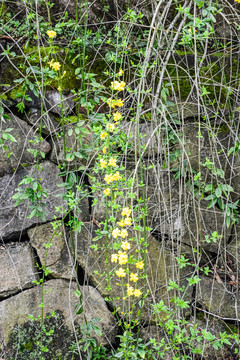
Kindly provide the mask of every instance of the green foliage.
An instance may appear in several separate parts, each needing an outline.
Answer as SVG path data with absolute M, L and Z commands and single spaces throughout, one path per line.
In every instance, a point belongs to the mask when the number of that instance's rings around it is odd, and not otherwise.
M 65 319 L 59 310 L 55 313 L 47 314 L 44 320 L 42 330 L 40 326 L 39 319 L 35 319 L 32 315 L 29 315 L 29 320 L 23 325 L 16 325 L 10 335 L 10 338 L 8 344 L 8 348 L 10 352 L 10 360 L 17 358 L 20 360 L 37 360 L 35 359 L 44 360 L 76 360 L 80 358 L 71 352 L 71 344 L 75 339 L 74 335 L 65 324 Z
M 15 206 L 20 205 L 18 204 L 23 203 L 26 201 L 29 203 L 28 206 L 31 212 L 28 218 L 36 217 L 40 217 L 41 219 L 46 220 L 46 215 L 44 209 L 46 205 L 43 200 L 44 198 L 48 198 L 48 194 L 46 190 L 43 189 L 39 179 L 35 179 L 30 176 L 25 176 L 18 185 L 17 192 L 12 198 L 16 201 Z
M 9 149 L 8 144 L 10 142 L 16 142 L 16 140 L 12 134 L 11 135 L 12 128 L 8 128 L 4 130 L 0 129 L 0 149 L 3 149 L 7 154 L 9 158 L 12 154 Z M 0 121 L 1 123 L 5 123 L 11 118 L 6 114 L 4 114 L 4 109 L 0 102 Z
M 58 120 L 61 127 L 58 136 L 63 141 L 64 158 L 60 166 L 64 191 L 63 198 L 69 206 L 61 211 L 70 232 L 80 232 L 84 224 L 78 217 L 83 200 L 89 197 L 92 201 L 91 206 L 102 205 L 106 210 L 106 219 L 100 223 L 94 219 L 99 228 L 91 248 L 97 252 L 104 251 L 106 268 L 101 273 L 95 269 L 95 274 L 106 280 L 106 289 L 110 294 L 107 299 L 115 306 L 111 291 L 117 275 L 122 281 L 120 285 L 126 295 L 121 298 L 124 310 L 120 320 L 121 307 L 115 307 L 114 314 L 118 317 L 121 333 L 118 346 L 114 349 L 108 349 L 100 345 L 98 339 L 103 336 L 97 324 L 101 319 L 85 321 L 77 333 L 77 340 L 63 328 L 66 339 L 64 353 L 55 349 L 57 326 L 53 326 L 51 317 L 43 317 L 44 297 L 42 292 L 40 326 L 38 320 L 28 316 L 37 331 L 33 334 L 33 325 L 19 330 L 18 343 L 16 329 L 10 340 L 19 353 L 19 360 L 32 359 L 79 359 L 79 350 L 90 360 L 105 359 L 139 359 L 156 360 L 170 357 L 174 360 L 191 359 L 196 355 L 201 355 L 206 344 L 216 350 L 226 345 L 232 346 L 233 341 L 239 343 L 239 337 L 222 332 L 216 335 L 207 330 L 200 329 L 197 324 L 188 325 L 188 319 L 181 315 L 190 310 L 190 304 L 185 298 L 186 289 L 195 288 L 201 280 L 197 274 L 212 275 L 209 266 L 199 266 L 180 254 L 177 259 L 179 270 L 189 267 L 193 270 L 184 287 L 177 281 L 169 280 L 168 290 L 171 300 L 167 306 L 162 299 L 152 307 L 156 324 L 161 332 L 160 339 L 152 338 L 144 340 L 140 335 L 143 306 L 147 303 L 148 291 L 142 293 L 137 281 L 148 283 L 146 265 L 148 243 L 145 235 L 152 230 L 146 223 L 148 211 L 143 172 L 155 167 L 154 161 L 162 165 L 162 169 L 171 171 L 175 180 L 187 184 L 193 195 L 208 202 L 208 208 L 218 207 L 225 217 L 227 227 L 239 221 L 238 201 L 231 201 L 234 190 L 225 179 L 224 171 L 207 158 L 205 163 L 199 164 L 200 172 L 190 171 L 189 164 L 182 151 L 184 143 L 180 111 L 170 111 L 178 97 L 185 98 L 197 94 L 198 104 L 205 107 L 205 113 L 198 121 L 207 123 L 211 117 L 206 114 L 209 107 L 217 118 L 216 104 L 218 100 L 217 109 L 232 108 L 233 101 L 231 97 L 237 89 L 239 77 L 238 64 L 233 62 L 231 75 L 225 64 L 226 56 L 215 48 L 214 56 L 208 57 L 208 43 L 214 36 L 216 17 L 222 10 L 217 3 L 212 4 L 203 0 L 194 0 L 194 6 L 186 6 L 176 0 L 173 10 L 183 22 L 180 31 L 174 21 L 167 31 L 162 23 L 149 27 L 142 12 L 128 8 L 119 21 L 111 27 L 104 23 L 96 30 L 87 28 L 89 1 L 84 2 L 86 12 L 79 22 L 77 10 L 75 19 L 70 19 L 67 12 L 56 21 L 49 17 L 53 3 L 41 1 L 39 5 L 46 6 L 49 21 L 34 12 L 34 2 L 30 0 L 26 19 L 19 20 L 4 10 L 4 19 L 0 20 L 1 34 L 16 37 L 27 35 L 23 55 L 7 44 L 1 55 L 15 66 L 14 79 L 15 86 L 7 96 L 17 101 L 17 108 L 23 115 L 32 99 L 27 92 L 31 91 L 37 98 L 51 88 L 58 89 L 61 100 L 65 89 L 71 90 L 76 104 L 74 116 L 65 116 L 62 101 L 60 105 L 62 113 Z M 33 175 L 23 177 L 14 196 L 16 206 L 25 202 L 31 211 L 29 217 L 46 218 L 44 201 L 49 195 L 42 187 L 41 180 Z M 153 152 L 148 165 L 143 165 L 143 156 L 147 148 L 142 144 L 147 138 L 139 129 L 142 118 L 153 125 L 161 147 L 160 155 Z M 47 254 L 52 244 L 51 239 L 45 246 L 46 250 L 45 263 L 37 265 L 44 275 L 35 284 L 43 288 L 44 279 L 52 272 L 46 265 Z M 42 122 L 39 136 L 32 141 L 37 146 L 36 150 L 28 149 L 35 159 L 38 167 L 40 157 L 44 158 L 44 153 L 39 150 L 42 139 Z M 15 142 L 10 127 L 0 133 L 0 147 L 7 151 L 7 142 Z M 132 121 L 137 124 L 135 134 L 124 133 L 119 125 L 125 116 L 126 125 Z M 129 170 L 125 163 L 130 151 L 134 154 L 135 166 L 134 175 L 129 177 Z M 215 231 L 205 237 L 205 242 L 217 244 L 221 236 Z M 239 140 L 228 150 L 228 156 L 237 156 L 239 151 Z M 83 309 L 80 289 L 74 293 L 80 298 L 75 314 L 80 315 Z M 66 148 L 66 136 L 77 140 L 75 148 Z M 120 83 L 122 74 L 127 82 L 120 90 L 114 87 L 115 82 Z M 136 235 L 127 239 L 127 226 L 131 226 Z M 202 174 L 204 169 L 211 175 L 211 184 Z M 121 113 L 120 119 L 115 120 L 116 106 Z M 49 29 L 56 33 L 52 38 L 46 38 Z M 6 121 L 7 117 L 0 108 L 1 121 Z M 103 3 L 104 11 L 109 11 L 111 5 Z M 60 42 L 69 44 L 66 48 L 55 45 Z M 87 175 L 91 183 L 84 184 L 83 177 Z M 115 256 L 110 260 L 107 253 L 113 250 Z M 137 243 L 137 250 L 135 254 L 130 247 Z M 42 101 L 41 116 L 44 112 L 44 102 Z M 199 125 L 198 139 L 202 138 Z M 101 239 L 105 239 L 104 245 L 99 245 Z M 110 271 L 110 262 L 115 266 Z M 227 50 L 224 44 L 220 50 Z M 84 142 L 89 135 L 90 141 Z M 72 249 L 76 248 L 73 240 Z M 136 272 L 131 273 L 133 266 Z

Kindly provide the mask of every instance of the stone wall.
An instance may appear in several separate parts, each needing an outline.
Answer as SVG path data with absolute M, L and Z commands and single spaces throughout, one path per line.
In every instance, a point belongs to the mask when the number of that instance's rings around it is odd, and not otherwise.
M 50 84 L 45 93 L 37 96 L 30 89 L 23 113 L 17 111 L 19 100 L 15 92 L 18 62 L 3 54 L 0 65 L 1 91 L 1 122 L 0 135 L 10 128 L 15 141 L 5 140 L 0 150 L 0 354 L 5 360 L 16 359 L 37 359 L 35 342 L 39 340 L 39 318 L 44 315 L 47 329 L 54 328 L 53 341 L 46 359 L 73 359 L 69 349 L 83 323 L 99 317 L 98 325 L 104 335 L 96 340 L 109 348 L 115 344 L 120 330 L 117 319 L 123 311 L 122 295 L 117 285 L 113 285 L 111 295 L 106 289 L 108 280 L 100 274 L 105 270 L 106 256 L 105 251 L 95 252 L 92 246 L 99 224 L 106 218 L 106 210 L 101 194 L 91 192 L 91 177 L 96 155 L 96 138 L 90 129 L 91 121 L 81 113 L 87 133 L 80 141 L 76 135 L 70 135 L 69 129 L 76 129 L 79 119 L 78 106 L 75 95 L 70 92 L 72 85 L 67 84 L 62 98 L 54 83 Z M 140 117 L 143 171 L 147 209 L 146 224 L 151 230 L 147 231 L 148 251 L 146 258 L 146 268 L 147 282 L 139 283 L 142 293 L 147 294 L 142 313 L 142 337 L 151 332 L 156 333 L 151 305 L 162 300 L 169 306 L 173 294 L 167 290 L 170 279 L 175 279 L 181 286 L 185 286 L 184 298 L 192 307 L 183 313 L 190 321 L 198 312 L 200 326 L 214 330 L 214 324 L 208 324 L 209 316 L 217 322 L 218 332 L 231 324 L 238 325 L 240 306 L 239 283 L 240 239 L 239 216 L 240 183 L 239 140 L 240 101 L 238 92 L 239 82 L 238 68 L 239 54 L 233 57 L 230 53 L 207 54 L 198 72 L 206 81 L 208 92 L 207 103 L 202 95 L 193 91 L 196 54 L 186 54 L 176 51 L 170 56 L 165 72 L 180 76 L 172 85 L 173 93 L 168 92 L 165 107 L 160 98 L 152 102 L 146 98 Z M 122 133 L 127 135 L 129 150 L 123 156 L 126 179 L 139 172 L 139 155 L 133 145 L 136 123 L 131 121 L 131 108 L 135 102 L 131 98 L 124 108 L 125 120 L 120 124 Z M 28 184 L 19 185 L 27 175 L 37 180 L 47 194 L 40 206 L 44 211 L 44 217 L 33 215 L 29 198 L 16 204 L 16 194 L 21 195 L 20 189 L 26 189 Z M 80 202 L 76 213 L 70 212 L 64 185 L 67 173 L 72 173 L 77 180 L 76 185 L 82 185 L 89 195 Z M 66 162 L 64 146 L 69 149 L 88 149 L 88 158 L 80 157 L 66 163 L 65 173 L 61 175 L 61 165 Z M 75 2 L 57 1 L 52 12 L 68 10 L 71 17 L 75 10 Z M 96 23 L 102 11 L 102 1 L 92 3 L 90 14 Z M 207 349 L 204 359 L 230 359 L 228 350 L 215 354 Z M 84 224 L 79 231 L 71 231 L 68 225 L 69 213 Z M 225 69 L 226 88 L 230 87 L 233 95 L 230 99 L 225 92 L 218 89 L 223 77 L 221 71 L 223 65 Z M 115 2 L 110 2 L 114 19 L 124 12 L 124 4 L 120 1 L 116 10 Z M 227 35 L 239 43 L 239 38 L 228 29 L 225 33 L 218 28 L 219 39 L 223 42 Z M 188 280 L 196 275 L 202 280 L 190 288 Z M 0 36 L 1 49 L 6 49 L 10 40 Z M 76 70 L 66 59 L 67 77 Z M 187 258 L 187 267 L 181 268 L 176 258 Z M 16 339 L 20 333 L 25 347 L 19 350 Z M 62 114 L 73 120 L 62 124 Z M 65 50 L 60 47 L 57 56 L 63 56 Z M 42 288 L 43 267 L 50 271 L 45 274 Z M 17 52 L 18 44 L 14 43 L 10 49 Z M 153 7 L 145 8 L 146 14 L 150 15 Z M 153 74 L 149 73 L 146 81 L 151 83 Z M 214 99 L 222 101 L 222 106 L 216 106 Z M 101 250 L 104 245 L 101 239 L 97 244 Z M 20 1 L 18 9 L 20 13 L 24 10 Z M 129 83 L 136 80 L 129 74 Z M 64 131 L 66 140 L 58 135 Z M 93 197 L 99 201 L 93 206 Z M 82 312 L 76 313 L 82 303 Z M 44 306 L 40 307 L 44 293 Z M 110 261 L 111 249 L 107 256 Z M 104 13 L 109 22 L 109 14 Z M 137 231 L 131 228 L 132 235 Z M 176 91 L 176 85 L 182 91 Z M 62 338 L 66 340 L 63 347 Z

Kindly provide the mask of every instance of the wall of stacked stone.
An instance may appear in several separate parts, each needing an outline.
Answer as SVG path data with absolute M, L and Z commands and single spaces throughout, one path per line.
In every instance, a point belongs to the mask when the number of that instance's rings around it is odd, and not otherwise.
M 110 295 L 106 289 L 106 279 L 99 275 L 105 270 L 105 253 L 96 255 L 91 245 L 96 236 L 97 224 L 105 219 L 106 211 L 101 194 L 93 194 L 99 201 L 94 207 L 90 196 L 80 203 L 77 216 L 84 224 L 80 232 L 71 234 L 62 217 L 62 210 L 66 210 L 69 204 L 62 198 L 64 177 L 60 176 L 60 166 L 64 160 L 64 142 L 58 135 L 61 130 L 61 116 L 60 101 L 68 116 L 75 115 L 76 105 L 73 94 L 69 92 L 60 99 L 59 91 L 53 89 L 46 92 L 44 100 L 44 112 L 40 111 L 42 99 L 30 94 L 34 100 L 27 102 L 25 114 L 17 113 L 17 100 L 10 97 L 0 101 L 9 119 L 1 120 L 1 132 L 10 127 L 16 142 L 7 141 L 8 153 L 0 147 L 0 345 L 0 355 L 7 360 L 15 356 L 14 341 L 19 329 L 25 329 L 28 337 L 33 336 L 29 314 L 36 318 L 40 314 L 41 286 L 35 284 L 42 276 L 41 266 L 46 265 L 51 271 L 44 281 L 44 315 L 55 311 L 59 314 L 55 326 L 56 339 L 67 336 L 66 349 L 56 340 L 56 348 L 60 355 L 69 356 L 67 347 L 74 341 L 74 331 L 87 319 L 100 318 L 99 326 L 104 334 L 101 343 L 109 347 L 115 343 L 118 329 L 116 316 L 112 314 L 112 304 L 104 299 Z M 203 165 L 208 158 L 214 169 L 220 169 L 224 175 L 223 183 L 233 187 L 229 199 L 236 203 L 240 198 L 240 164 L 239 155 L 228 151 L 235 146 L 239 135 L 238 125 L 234 128 L 230 125 L 239 123 L 239 103 L 235 102 L 232 111 L 234 119 L 225 111 L 218 119 L 217 130 L 210 125 L 202 126 L 207 107 L 201 107 L 194 97 L 186 99 L 170 98 L 171 104 L 168 113 L 176 115 L 180 123 L 178 131 L 182 140 L 172 146 L 181 154 L 171 166 L 164 166 L 161 155 L 167 151 L 158 125 L 145 118 L 141 118 L 140 131 L 142 135 L 144 175 L 147 204 L 147 225 L 152 229 L 147 235 L 148 241 L 147 268 L 148 284 L 140 283 L 142 292 L 150 291 L 144 306 L 142 324 L 143 334 L 157 331 L 153 325 L 152 309 L 150 304 L 162 300 L 169 301 L 168 284 L 170 279 L 177 279 L 180 285 L 186 285 L 185 298 L 195 308 L 199 308 L 218 319 L 221 330 L 221 321 L 232 323 L 239 320 L 240 302 L 238 274 L 240 258 L 240 231 L 238 223 L 227 226 L 226 217 L 217 204 L 209 209 L 209 202 L 194 195 L 188 176 L 177 177 L 174 168 L 186 169 L 193 179 L 199 171 L 206 184 L 214 184 L 215 175 L 209 167 Z M 49 196 L 45 201 L 45 219 L 29 217 L 31 210 L 27 201 L 16 206 L 13 197 L 25 175 L 37 177 Z M 85 165 L 90 175 L 96 156 L 93 134 L 89 133 L 83 140 L 83 144 L 91 146 L 90 161 L 75 160 L 69 164 L 68 171 Z M 138 156 L 132 147 L 125 158 L 126 176 L 131 177 L 136 170 L 135 160 Z M 68 130 L 76 124 L 65 125 L 65 148 L 82 147 L 75 135 L 68 136 Z M 125 119 L 121 124 L 121 130 L 129 136 L 136 131 L 136 124 Z M 75 294 L 78 281 L 83 298 L 83 314 L 77 315 L 75 310 L 80 301 Z M 39 135 L 40 121 L 43 125 L 40 144 L 41 157 L 35 158 L 29 150 L 39 150 L 39 144 L 34 141 Z M 68 6 L 70 16 L 75 2 L 55 1 L 61 10 Z M 189 265 L 180 270 L 176 259 L 182 255 L 188 259 Z M 187 279 L 197 274 L 201 281 L 190 289 Z M 1 80 L 9 64 L 6 59 L 1 59 Z M 91 8 L 93 20 L 100 10 L 97 1 Z M 86 175 L 80 177 L 87 187 L 91 186 L 91 178 Z M 112 286 L 112 298 L 119 297 L 119 287 Z M 55 235 L 52 223 L 63 221 Z M 218 235 L 217 241 L 207 241 L 215 231 Z M 209 275 L 198 270 L 209 266 Z M 47 254 L 45 245 L 51 240 L 52 245 Z M 115 305 L 121 310 L 122 302 L 118 300 Z M 215 110 L 209 106 L 209 117 Z M 211 352 L 206 358 L 213 359 Z M 73 251 L 77 255 L 74 261 Z M 119 7 L 124 11 L 124 4 Z M 21 12 L 21 1 L 18 5 Z

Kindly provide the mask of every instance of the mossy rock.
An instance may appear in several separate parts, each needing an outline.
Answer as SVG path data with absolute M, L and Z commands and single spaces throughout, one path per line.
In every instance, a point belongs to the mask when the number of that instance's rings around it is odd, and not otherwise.
M 55 315 L 47 314 L 47 315 L 44 321 L 44 331 L 42 337 L 42 346 L 48 350 L 42 354 L 45 360 L 77 360 L 79 355 L 74 355 L 71 350 L 72 344 L 76 341 L 74 335 L 65 324 L 65 319 L 61 311 L 56 311 Z M 17 353 L 18 360 L 35 360 L 40 358 L 41 328 L 41 323 L 37 320 L 29 320 L 24 324 L 15 326 L 10 336 L 10 339 L 8 343 L 8 354 L 14 359 Z
M 206 94 L 204 101 L 209 102 L 220 101 L 220 105 L 225 106 L 226 102 L 230 100 L 231 91 L 238 87 L 238 84 L 240 77 L 238 70 L 238 62 L 235 58 L 230 65 L 230 57 L 222 53 L 215 53 L 205 58 L 201 67 L 199 75 L 201 83 L 205 88 L 208 94 Z M 195 81 L 195 54 L 176 52 L 170 59 L 167 67 L 167 71 L 172 82 L 174 93 L 181 97 L 182 99 L 186 99 L 191 92 Z M 199 54 L 199 61 L 202 61 L 202 55 Z
M 40 47 L 40 50 L 37 46 L 31 47 L 29 46 L 24 49 L 24 53 L 28 58 L 30 64 L 35 66 L 39 64 L 41 59 L 43 65 L 47 67 L 49 62 L 53 59 L 54 61 L 58 61 L 62 65 L 60 73 L 65 75 L 61 79 L 61 86 L 62 90 L 68 90 L 75 89 L 80 82 L 76 79 L 75 72 L 76 66 L 72 64 L 71 59 L 68 55 L 65 49 L 58 46 L 44 47 Z M 49 86 L 51 88 L 59 88 L 60 84 L 57 79 L 51 79 Z M 64 62 L 62 61 L 64 57 Z

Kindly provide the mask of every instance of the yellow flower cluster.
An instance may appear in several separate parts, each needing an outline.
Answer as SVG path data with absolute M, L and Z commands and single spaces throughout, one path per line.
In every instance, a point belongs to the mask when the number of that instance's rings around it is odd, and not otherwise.
M 100 135 L 100 139 L 103 140 L 107 137 L 108 133 L 107 132 L 104 132 Z
M 235 0 L 235 2 L 240 3 L 240 0 Z
M 144 267 L 144 262 L 142 261 L 138 261 L 136 264 L 136 268 L 139 269 L 143 269 Z
M 117 100 L 112 99 L 108 99 L 107 102 L 108 106 L 112 108 L 115 108 L 115 106 L 122 107 L 124 105 L 124 101 L 121 99 L 115 99 Z
M 120 220 L 122 221 L 117 222 L 117 224 L 121 227 L 127 226 L 131 226 L 132 222 L 132 218 L 130 217 L 125 217 L 127 218 Z
M 138 274 L 136 273 L 131 273 L 130 276 L 130 281 L 137 282 L 139 278 L 138 279 Z
M 111 262 L 113 263 L 117 263 L 118 261 L 120 265 L 124 265 L 127 264 L 128 260 L 128 256 L 126 252 L 123 252 L 119 251 L 118 254 L 112 254 L 111 257 Z
M 116 123 L 118 123 L 118 121 L 122 119 L 122 116 L 120 112 L 118 111 L 117 111 L 113 114 L 113 118 Z
M 112 233 L 113 238 L 122 237 L 124 240 L 128 235 L 128 234 L 127 230 L 123 229 L 124 230 L 121 230 L 117 228 L 113 230 Z
M 119 91 L 123 91 L 126 85 L 127 84 L 123 81 L 119 82 L 117 81 L 113 81 L 115 82 L 111 82 L 111 87 L 115 90 Z
M 116 271 L 116 275 L 119 277 L 125 277 L 126 275 L 126 273 L 124 269 L 120 268 L 118 268 L 120 269 Z
M 114 181 L 117 181 L 121 179 L 121 176 L 118 170 L 115 174 L 106 174 L 104 178 L 104 179 L 107 183 L 108 184 L 109 184 Z
M 130 249 L 131 247 L 130 243 L 127 241 L 123 241 L 121 245 L 121 248 L 126 251 Z
M 109 122 L 106 126 L 107 131 L 109 132 L 113 132 L 115 128 L 115 124 L 110 123 Z
M 132 216 L 131 218 L 132 210 L 128 207 L 126 207 L 121 210 L 122 219 L 116 223 L 118 227 L 113 228 L 111 234 L 114 239 L 121 239 L 121 242 L 118 246 L 122 247 L 118 252 L 111 255 L 111 262 L 117 264 L 118 268 L 115 273 L 118 278 L 124 278 L 128 276 L 128 284 L 123 285 L 128 287 L 126 292 L 127 296 L 132 296 L 139 297 L 143 294 L 140 290 L 130 286 L 129 282 L 136 283 L 139 279 L 138 272 L 129 272 L 128 266 L 129 260 L 128 252 L 131 248 L 131 242 L 127 240 L 129 234 L 125 227 L 132 225 Z M 112 116 L 113 120 L 110 120 L 106 125 L 106 129 L 101 133 L 100 138 L 102 141 L 106 141 L 103 146 L 102 151 L 103 154 L 110 153 L 108 159 L 100 158 L 100 168 L 105 169 L 108 167 L 116 167 L 118 159 L 111 155 L 110 149 L 111 139 L 108 133 L 115 133 L 117 123 L 122 119 L 122 115 L 119 111 L 115 111 Z M 120 180 L 122 178 L 118 170 L 115 173 L 105 174 L 104 179 L 107 184 Z M 121 99 L 110 99 L 106 101 L 110 108 L 120 107 L 124 105 L 124 101 Z M 126 84 L 124 81 L 115 81 L 111 83 L 112 89 L 119 91 L 124 91 Z M 113 193 L 115 199 L 117 195 L 113 190 L 119 190 L 113 186 L 112 188 L 106 187 L 103 192 L 106 197 Z M 135 263 L 136 269 L 143 269 L 144 265 L 143 261 L 140 260 Z M 124 71 L 120 68 L 118 75 L 119 76 L 123 75 Z M 124 264 L 127 267 L 124 269 Z M 118 282 L 117 285 L 121 285 Z M 126 297 L 123 298 L 125 301 Z
M 130 217 L 132 210 L 128 208 L 130 207 L 125 207 L 127 208 L 123 208 L 121 215 L 123 216 Z
M 128 284 L 127 285 L 127 295 L 129 296 L 134 295 L 135 297 L 139 297 L 143 294 L 142 293 L 139 289 L 135 289 L 134 291 L 134 288 Z
M 108 188 L 107 187 L 104 191 L 104 193 L 107 197 L 108 196 L 111 194 L 111 190 Z
M 106 160 L 102 159 L 100 159 L 100 166 L 102 169 L 106 168 L 107 162 Z
M 114 159 L 112 156 L 109 160 L 108 164 L 107 162 L 108 161 L 104 159 L 100 159 L 100 166 L 103 170 L 104 169 L 108 166 L 107 165 L 112 167 L 116 167 L 117 166 L 116 161 L 117 163 L 117 159 Z M 114 175 L 112 175 L 112 177 L 114 176 L 114 179 L 113 180 L 117 179 L 116 178 L 116 174 Z
M 113 167 L 117 167 L 116 166 L 117 159 L 114 159 L 112 156 L 109 160 L 109 161 L 108 165 Z
M 47 32 L 47 36 L 48 35 L 50 39 L 55 38 L 57 34 L 56 33 L 56 32 L 52 30 L 48 30 Z
M 59 62 L 54 62 L 53 58 L 51 61 L 52 62 L 48 62 L 49 66 L 53 68 L 56 72 L 57 71 L 60 69 L 61 65 Z
M 118 260 L 120 265 L 124 265 L 127 264 L 128 260 L 128 254 L 127 256 L 126 252 L 119 252 L 118 256 Z

